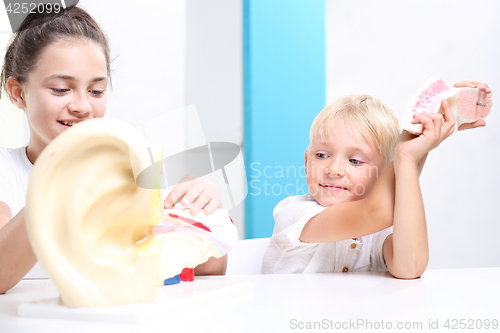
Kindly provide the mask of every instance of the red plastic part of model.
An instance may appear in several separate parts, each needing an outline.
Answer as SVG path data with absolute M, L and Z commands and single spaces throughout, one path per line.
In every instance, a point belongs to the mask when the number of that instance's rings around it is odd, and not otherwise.
M 179 216 L 175 214 L 169 213 L 168 215 L 173 218 L 175 218 L 183 221 L 199 228 L 206 231 L 211 232 L 210 228 L 203 224 L 203 223 L 181 216 Z
M 192 268 L 184 268 L 180 274 L 181 281 L 186 282 L 190 282 L 194 280 L 194 269 Z

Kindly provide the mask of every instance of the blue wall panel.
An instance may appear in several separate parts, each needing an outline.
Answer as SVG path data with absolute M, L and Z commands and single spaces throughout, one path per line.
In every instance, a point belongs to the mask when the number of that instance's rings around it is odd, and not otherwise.
M 270 237 L 274 226 L 272 212 L 276 204 L 287 196 L 307 193 L 304 171 L 304 152 L 307 148 L 309 128 L 316 114 L 321 110 L 325 103 L 325 0 L 244 0 L 243 14 L 244 76 L 244 149 L 249 193 L 246 199 L 246 238 Z

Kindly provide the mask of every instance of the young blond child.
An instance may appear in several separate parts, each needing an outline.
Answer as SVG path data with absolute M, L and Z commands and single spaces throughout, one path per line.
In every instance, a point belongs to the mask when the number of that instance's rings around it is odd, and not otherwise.
M 453 115 L 445 100 L 441 103 L 445 114 L 421 114 L 412 121 L 424 125 L 424 132 L 417 137 L 406 132 L 401 133 L 398 120 L 387 106 L 368 95 L 348 95 L 340 98 L 323 109 L 316 117 L 311 128 L 309 146 L 305 153 L 306 177 L 309 194 L 289 197 L 280 202 L 274 210 L 275 228 L 263 261 L 262 273 L 307 273 L 373 271 L 388 270 L 394 276 L 400 278 L 417 278 L 424 272 L 428 262 L 428 249 L 426 223 L 422 198 L 418 179 L 428 152 L 437 146 L 452 133 L 455 122 Z M 454 85 L 458 87 L 477 87 L 488 93 L 489 89 L 485 84 L 475 81 L 465 81 Z M 486 125 L 482 120 L 459 129 L 473 128 Z

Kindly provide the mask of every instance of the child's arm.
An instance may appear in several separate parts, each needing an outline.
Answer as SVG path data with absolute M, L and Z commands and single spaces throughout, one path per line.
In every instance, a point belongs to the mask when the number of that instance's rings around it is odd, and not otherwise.
M 316 243 L 336 241 L 353 238 L 374 233 L 392 225 L 392 219 L 394 195 L 394 171 L 392 162 L 385 170 L 376 183 L 368 196 L 360 200 L 336 204 L 325 209 L 320 213 L 309 220 L 305 225 L 301 233 L 300 238 L 302 242 Z
M 26 229 L 25 220 L 24 209 L 19 212 L 16 216 L 12 218 L 10 208 L 2 202 L 0 202 L 0 294 L 4 294 L 8 290 L 16 285 L 29 271 L 36 263 L 37 260 L 30 245 Z
M 330 206 L 314 217 L 305 225 L 300 236 L 300 240 L 306 242 L 330 242 L 359 237 L 374 233 L 392 226 L 393 222 L 393 218 L 395 195 L 395 183 L 394 162 L 391 162 L 378 179 L 369 195 L 365 198 L 357 201 L 342 203 Z M 422 171 L 427 155 L 426 153 L 420 160 L 417 165 L 418 175 Z
M 444 119 L 441 114 L 423 114 L 416 117 L 412 123 L 421 123 L 424 127 L 423 133 L 417 137 L 407 132 L 403 132 L 395 149 L 394 166 L 396 180 L 393 234 L 386 238 L 383 248 L 383 255 L 390 273 L 395 277 L 409 279 L 418 277 L 424 272 L 427 265 L 429 256 L 426 221 L 423 201 L 419 183 L 418 161 L 429 151 L 437 146 L 447 137 L 452 134 L 455 123 L 454 117 L 446 101 L 443 99 L 442 106 L 445 111 Z
M 329 242 L 359 237 L 375 233 L 389 227 L 393 224 L 394 215 L 395 189 L 395 182 L 394 161 L 383 172 L 366 198 L 358 201 L 343 203 L 329 207 L 311 219 L 305 226 L 300 237 L 301 241 L 308 242 Z M 469 80 L 456 83 L 453 87 L 468 87 L 477 88 L 486 93 L 492 92 L 485 83 Z M 458 130 L 462 130 L 485 126 L 485 121 L 481 119 L 473 123 L 462 124 Z M 424 154 L 417 164 L 418 175 L 420 175 L 426 160 L 427 154 Z

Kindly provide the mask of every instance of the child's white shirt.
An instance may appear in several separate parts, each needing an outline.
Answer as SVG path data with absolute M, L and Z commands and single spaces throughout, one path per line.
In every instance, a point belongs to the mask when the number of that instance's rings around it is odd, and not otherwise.
M 382 249 L 385 240 L 392 232 L 392 227 L 370 235 L 360 237 L 355 240 L 351 239 L 334 242 L 320 243 L 303 243 L 299 238 L 306 223 L 312 218 L 327 208 L 318 204 L 310 194 L 302 195 L 289 197 L 281 201 L 275 208 L 273 213 L 275 222 L 275 228 L 268 248 L 263 258 L 262 273 L 267 274 L 310 273 L 343 272 L 370 271 L 386 271 L 387 268 L 383 258 Z
M 24 208 L 26 204 L 26 197 L 29 178 L 33 169 L 33 165 L 29 160 L 26 154 L 26 146 L 20 148 L 12 149 L 0 148 L 0 201 L 6 204 L 10 208 L 12 217 L 18 214 L 20 210 Z M 43 270 L 39 262 L 37 263 L 24 278 L 46 278 L 47 274 Z

